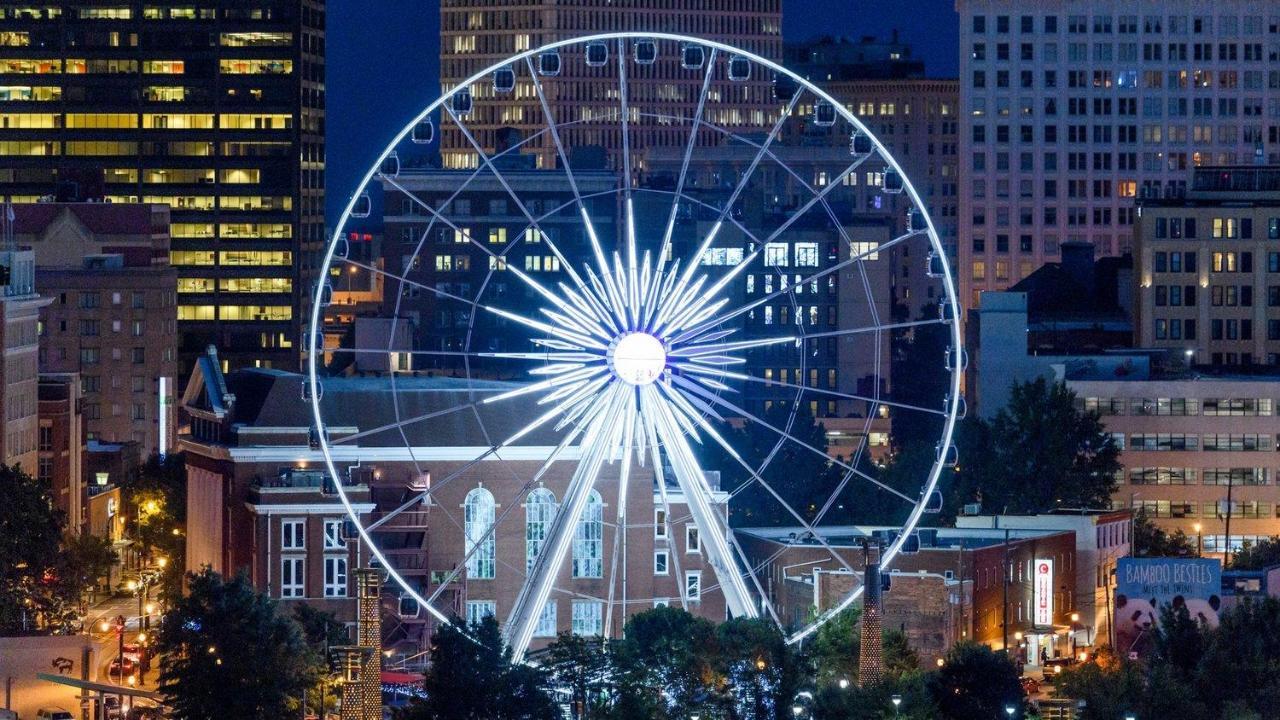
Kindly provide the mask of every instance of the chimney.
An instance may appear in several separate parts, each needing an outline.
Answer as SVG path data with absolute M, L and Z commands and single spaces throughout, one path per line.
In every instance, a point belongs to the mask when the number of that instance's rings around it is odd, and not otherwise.
M 1091 298 L 1095 290 L 1094 261 L 1094 247 L 1090 242 L 1076 241 L 1068 241 L 1060 245 L 1061 259 L 1061 269 L 1083 293 L 1084 297 Z

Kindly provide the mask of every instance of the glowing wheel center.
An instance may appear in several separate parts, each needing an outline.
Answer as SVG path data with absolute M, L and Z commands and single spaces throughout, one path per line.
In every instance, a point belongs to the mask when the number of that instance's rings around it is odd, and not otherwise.
M 615 341 L 609 354 L 609 363 L 614 375 L 624 382 L 638 386 L 651 384 L 660 377 L 666 365 L 666 351 L 661 341 L 653 335 L 641 332 L 633 332 L 621 336 Z

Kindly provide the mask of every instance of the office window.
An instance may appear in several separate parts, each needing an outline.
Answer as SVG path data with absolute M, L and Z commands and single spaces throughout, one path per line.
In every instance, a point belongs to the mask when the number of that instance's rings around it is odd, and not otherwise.
M 301 598 L 305 596 L 305 574 L 303 557 L 283 557 L 281 561 L 280 585 L 282 598 Z
M 599 492 L 592 490 L 575 532 L 573 547 L 573 570 L 572 574 L 574 578 L 603 578 L 603 505 Z
M 287 519 L 281 521 L 281 541 L 280 545 L 283 550 L 301 550 L 305 549 L 305 520 L 301 519 Z
M 335 549 L 343 549 L 347 546 L 342 532 L 344 521 L 343 519 L 331 518 L 324 521 L 324 549 L 328 550 Z
M 467 563 L 467 571 L 469 579 L 493 579 L 495 575 L 496 552 L 494 536 L 489 531 L 495 520 L 495 497 L 485 488 L 475 488 L 468 493 L 464 502 L 464 523 L 465 551 L 469 556 Z M 472 549 L 478 547 L 477 551 L 472 554 Z
M 690 602 L 696 602 L 700 600 L 701 594 L 701 571 L 686 571 L 685 576 L 685 595 Z
M 550 638 L 554 638 L 557 634 L 557 606 L 555 600 L 548 600 L 544 605 L 533 633 L 533 637 Z
M 496 617 L 496 601 L 492 600 L 476 600 L 467 602 L 466 607 L 468 625 L 477 625 L 483 622 L 486 617 Z
M 601 636 L 603 631 L 603 602 L 595 600 L 572 600 L 572 631 L 575 635 L 586 636 Z
M 690 524 L 686 526 L 686 553 L 699 553 L 701 550 L 700 536 L 696 525 Z
M 557 506 L 555 495 L 548 488 L 537 488 L 530 492 L 525 506 L 526 516 L 526 572 L 531 571 L 544 542 L 552 520 L 556 512 Z
M 669 555 L 667 550 L 657 550 L 654 554 L 654 575 L 669 575 Z
M 347 557 L 333 556 L 324 558 L 324 597 L 331 598 L 347 597 Z

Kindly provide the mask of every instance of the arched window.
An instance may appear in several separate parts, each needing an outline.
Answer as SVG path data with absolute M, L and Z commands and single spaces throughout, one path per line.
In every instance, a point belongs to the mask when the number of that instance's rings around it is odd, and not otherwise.
M 592 490 L 576 529 L 573 550 L 573 578 L 603 578 L 603 503 L 598 491 Z
M 465 551 L 469 556 L 466 569 L 470 579 L 493 579 L 495 571 L 495 542 L 492 534 L 487 534 L 495 519 L 495 502 L 493 494 L 484 488 L 475 488 L 468 493 L 464 502 L 464 517 Z M 469 554 L 478 544 L 480 548 L 473 554 Z
M 525 506 L 526 514 L 526 572 L 531 571 L 545 540 L 557 508 L 555 495 L 548 489 L 543 487 L 535 489 L 529 493 Z

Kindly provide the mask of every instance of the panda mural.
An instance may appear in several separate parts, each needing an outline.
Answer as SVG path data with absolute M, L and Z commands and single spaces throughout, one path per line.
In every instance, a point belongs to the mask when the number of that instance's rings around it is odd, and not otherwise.
M 1192 619 L 1209 627 L 1217 627 L 1221 602 L 1221 565 L 1218 559 L 1186 558 L 1121 558 L 1117 565 L 1117 580 L 1114 607 L 1116 648 L 1121 653 L 1142 655 L 1152 648 L 1153 631 L 1159 623 L 1164 607 L 1178 611 L 1184 608 Z

